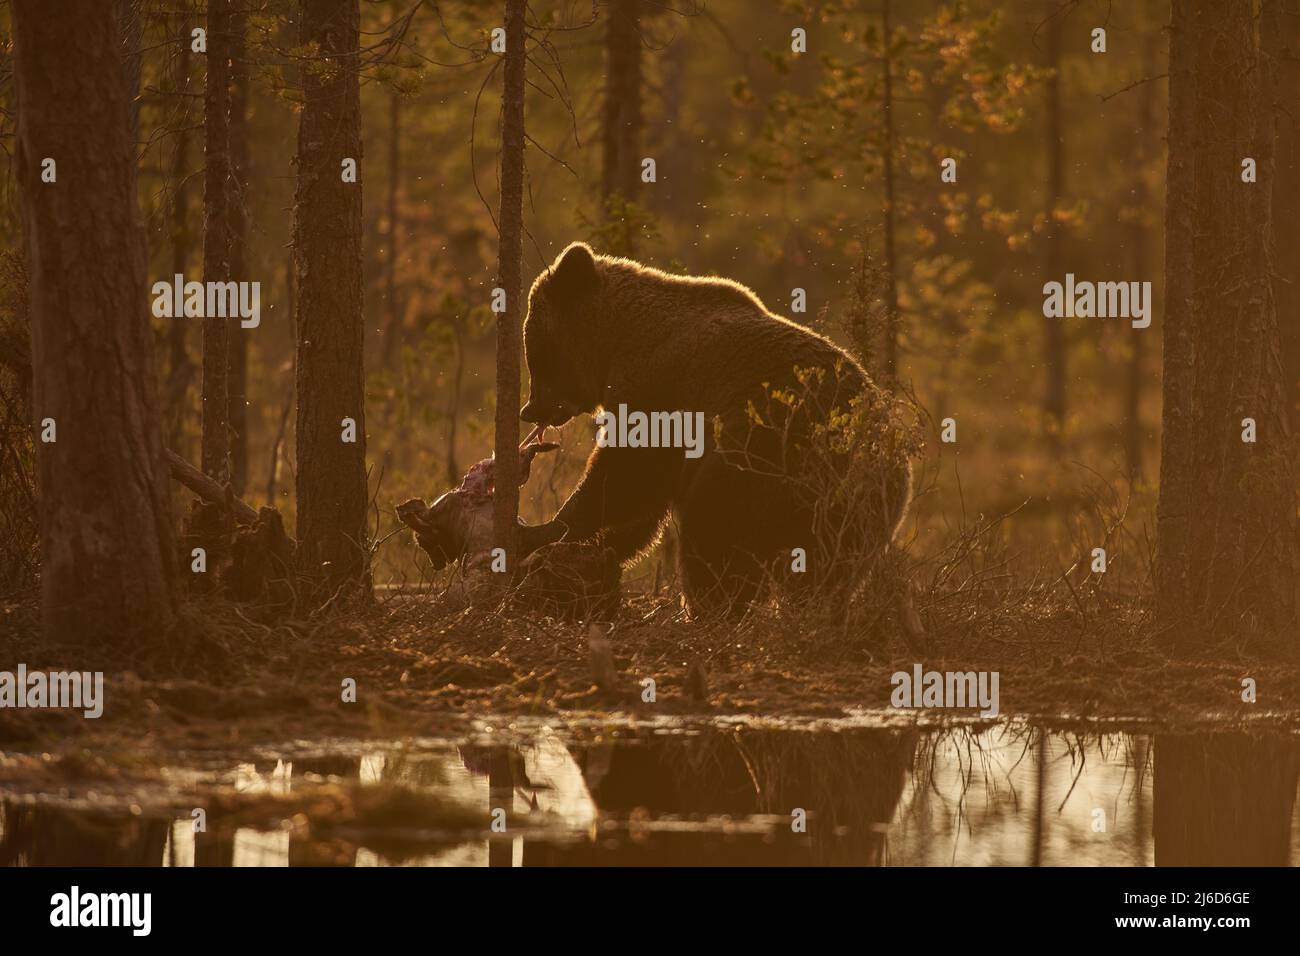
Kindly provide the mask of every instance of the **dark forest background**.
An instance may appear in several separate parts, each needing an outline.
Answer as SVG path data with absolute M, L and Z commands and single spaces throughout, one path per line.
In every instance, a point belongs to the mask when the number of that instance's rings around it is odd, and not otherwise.
M 573 239 L 672 271 L 729 276 L 751 287 L 771 309 L 828 334 L 925 410 L 928 440 L 903 541 L 929 583 L 975 574 L 996 587 L 1054 582 L 1158 611 L 1161 630 L 1294 638 L 1297 582 L 1294 431 L 1300 400 L 1300 174 L 1297 144 L 1300 19 L 1293 0 L 1141 2 L 934 0 L 544 2 L 126 1 L 61 8 L 18 1 L 0 5 L 0 416 L 0 591 L 12 598 L 86 587 L 84 562 L 121 563 L 138 579 L 174 544 L 122 547 L 122 536 L 150 535 L 149 520 L 105 518 L 97 558 L 80 551 L 81 584 L 59 584 L 47 550 L 59 522 L 47 516 L 45 556 L 38 507 L 108 499 L 133 454 L 162 463 L 162 445 L 230 487 L 248 505 L 274 507 L 303 547 L 329 557 L 340 536 L 363 539 L 376 585 L 428 581 L 427 562 L 392 510 L 408 497 L 434 498 L 494 448 L 501 334 L 517 335 L 518 311 L 498 321 L 490 291 L 510 277 L 509 232 L 519 212 L 522 289 Z M 90 312 L 103 324 L 148 322 L 147 355 L 123 358 L 122 373 L 158 398 L 136 417 L 104 391 L 63 407 L 104 434 L 137 430 L 72 466 L 80 492 L 38 467 L 41 364 L 62 366 L 43 394 L 74 390 L 103 354 L 50 332 L 33 352 L 30 326 Z M 261 326 L 149 317 L 149 285 L 178 273 L 261 281 Z M 1070 272 L 1080 280 L 1152 282 L 1153 324 L 1136 330 L 1124 319 L 1044 319 L 1042 285 Z M 519 507 L 528 522 L 548 519 L 573 487 L 594 437 L 585 418 L 562 429 L 562 455 L 540 462 Z M 98 177 L 67 207 L 39 200 L 40 162 L 60 135 L 59 189 L 115 163 L 142 225 L 138 235 L 95 209 L 121 199 Z M 304 440 L 303 429 L 364 389 L 364 499 L 357 489 L 360 462 Z M 492 31 L 505 25 L 523 78 L 523 140 L 501 135 L 511 53 L 494 52 Z M 204 431 L 204 390 L 226 377 L 226 459 Z M 669 591 L 674 570 L 660 549 L 627 575 L 632 588 Z M 350 482 L 350 508 L 304 519 L 302 502 L 333 481 Z M 336 367 L 303 369 L 303 316 L 328 338 Z M 110 584 L 133 601 L 168 606 L 180 585 L 162 580 L 154 589 Z M 193 493 L 163 478 L 156 476 L 177 527 Z M 356 152 L 358 183 L 338 183 L 338 159 Z M 111 28 L 117 73 L 94 55 Z M 1257 443 L 1240 441 L 1242 417 L 1258 420 Z M 1257 159 L 1258 181 L 1242 182 L 1242 158 Z M 207 28 L 207 53 L 192 51 L 193 29 Z M 1105 577 L 1092 570 L 1095 547 L 1107 548 Z M 791 312 L 793 289 L 806 290 L 806 313 Z M 978 556 L 953 546 L 979 533 Z M 956 182 L 942 181 L 944 159 L 956 160 Z M 642 159 L 654 159 L 655 181 L 642 182 Z M 75 424 L 60 421 L 60 443 L 73 442 Z M 940 440 L 951 417 L 957 441 Z

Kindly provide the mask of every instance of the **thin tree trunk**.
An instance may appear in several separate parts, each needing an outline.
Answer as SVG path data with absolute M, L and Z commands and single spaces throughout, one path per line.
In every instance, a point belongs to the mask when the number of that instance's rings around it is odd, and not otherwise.
M 174 83 L 181 107 L 175 136 L 170 177 L 172 186 L 171 233 L 173 274 L 186 275 L 191 254 L 192 237 L 188 224 L 189 191 L 187 181 L 189 161 L 189 92 L 191 73 L 191 23 L 187 11 L 181 15 L 177 41 L 179 45 Z M 182 317 L 172 317 L 167 327 L 168 359 L 168 375 L 166 389 L 167 446 L 186 454 L 184 439 L 189 387 L 194 369 L 187 346 L 189 322 Z
M 884 372 L 887 382 L 897 382 L 899 358 L 899 316 L 897 286 L 897 267 L 895 247 L 896 192 L 894 164 L 895 136 L 893 114 L 893 99 L 890 0 L 883 0 L 882 13 L 882 38 L 883 84 L 882 100 L 884 208 L 885 308 Z
M 1145 381 L 1146 329 L 1128 328 L 1130 346 L 1125 393 L 1124 419 L 1125 423 L 1125 456 L 1127 476 L 1131 485 L 1141 480 L 1143 471 L 1141 405 L 1143 385 Z M 1146 272 L 1147 260 L 1145 245 L 1147 231 L 1136 218 L 1130 225 L 1130 269 L 1135 281 L 1141 281 Z M 1145 203 L 1145 189 L 1139 187 L 1134 190 L 1141 198 L 1140 203 Z
M 1055 214 L 1064 194 L 1063 131 L 1061 113 L 1061 85 L 1060 80 L 1062 33 L 1062 14 L 1051 15 L 1046 25 L 1046 65 L 1051 72 L 1046 82 L 1046 148 L 1048 188 L 1045 203 L 1045 271 L 1049 281 L 1063 281 L 1062 234 Z M 1067 409 L 1067 343 L 1065 326 L 1060 318 L 1044 318 L 1044 367 L 1046 376 L 1044 399 L 1045 421 L 1054 450 L 1059 453 Z
M 1171 642 L 1176 638 L 1173 628 L 1191 605 L 1189 561 L 1186 556 L 1190 533 L 1189 490 L 1194 477 L 1191 467 L 1193 339 L 1193 255 L 1192 244 L 1194 165 L 1193 149 L 1196 127 L 1194 11 L 1190 0 L 1174 0 L 1169 34 L 1168 75 L 1168 116 L 1165 222 L 1162 411 L 1160 486 L 1157 510 L 1157 562 L 1155 571 L 1158 624 Z
M 246 52 L 246 11 L 232 7 L 231 21 L 231 77 L 229 115 L 230 178 L 229 207 L 230 239 L 230 275 L 236 281 L 247 281 L 247 216 L 248 132 L 247 113 L 249 70 Z M 235 321 L 228 324 L 228 419 L 231 448 L 231 482 L 237 496 L 244 494 L 248 477 L 247 372 L 249 331 Z
M 388 216 L 388 253 L 386 259 L 385 290 L 386 294 L 387 324 L 381 347 L 383 366 L 388 366 L 394 347 L 402 336 L 401 313 L 397 297 L 396 266 L 398 254 L 398 194 L 400 175 L 400 118 L 401 106 L 399 93 L 395 89 L 390 96 L 390 110 Z
M 292 379 L 281 414 L 278 428 L 272 443 L 267 485 L 267 502 L 269 506 L 275 507 L 279 469 L 282 451 L 285 446 L 289 420 L 294 403 L 295 393 L 295 386 Z M 293 253 L 291 249 L 287 264 L 285 289 L 286 301 L 286 311 L 289 321 L 289 335 L 291 347 L 295 349 L 297 344 Z
M 1133 212 L 1129 226 L 1129 254 L 1131 278 L 1135 281 L 1145 281 L 1148 267 L 1147 245 L 1148 231 L 1145 215 L 1150 196 L 1145 177 L 1141 171 L 1146 165 L 1148 154 L 1145 145 L 1155 138 L 1155 83 L 1145 83 L 1139 96 L 1137 161 L 1139 170 L 1133 192 Z M 1131 484 L 1140 480 L 1143 472 L 1141 406 L 1143 386 L 1146 378 L 1145 362 L 1147 339 L 1151 329 L 1128 328 L 1130 348 L 1125 395 L 1125 453 L 1128 478 Z M 1149 76 L 1157 74 L 1158 36 L 1154 32 L 1147 37 L 1144 59 L 1144 73 Z
M 294 246 L 297 299 L 296 307 L 297 451 L 297 531 L 301 572 L 324 583 L 330 593 L 367 582 L 365 434 L 361 249 L 362 207 L 359 72 L 359 5 L 357 0 L 300 0 L 301 43 L 314 45 L 331 70 L 303 69 L 304 102 L 300 120 Z M 357 182 L 343 182 L 343 162 L 350 159 L 357 163 Z M 345 419 L 354 423 L 354 441 L 343 441 Z
M 229 66 L 231 23 L 230 0 L 208 0 L 207 19 L 207 86 L 205 94 L 205 214 L 203 252 L 204 282 L 224 282 L 230 280 L 230 205 L 229 188 L 230 166 L 228 133 L 229 93 Z M 230 449 L 228 407 L 228 318 L 209 315 L 203 319 L 202 442 L 201 466 L 205 472 L 222 483 L 230 477 Z
M 640 29 L 641 0 L 612 0 L 608 7 L 605 37 L 606 57 L 606 81 L 604 107 L 603 156 L 601 189 L 602 209 L 607 220 L 612 212 L 610 201 L 616 194 L 626 202 L 636 195 L 639 182 L 640 138 L 643 123 L 641 98 L 642 66 Z M 635 242 L 630 230 L 626 230 L 626 248 L 612 250 L 620 254 L 635 255 Z
M 522 273 L 522 217 L 524 161 L 525 26 L 526 0 L 505 0 L 506 51 L 504 69 L 500 182 L 498 287 L 505 289 L 506 309 L 498 315 L 496 369 L 497 396 L 494 443 L 496 464 L 493 529 L 497 546 L 505 549 L 509 568 L 515 567 L 513 554 L 519 502 L 519 431 L 521 323 L 523 302 Z
M 41 499 L 42 611 L 49 640 L 95 642 L 155 631 L 169 625 L 175 610 L 174 546 L 158 406 L 158 388 L 146 302 L 146 241 L 137 206 L 134 143 L 130 140 L 129 107 L 121 63 L 119 30 L 112 5 L 93 0 L 72 0 L 52 6 L 42 0 L 15 0 L 12 6 L 19 102 L 17 162 L 30 281 L 34 408 L 38 429 L 47 418 L 56 426 L 55 441 L 37 443 Z M 57 184 L 41 182 L 44 158 L 57 160 Z M 68 68 L 68 38 L 76 37 L 77 63 Z
M 456 316 L 452 321 L 456 353 L 456 361 L 453 388 L 449 400 L 446 457 L 448 487 L 455 487 L 461 482 L 461 474 L 458 464 L 456 449 L 457 437 L 465 364 L 465 332 L 461 318 Z

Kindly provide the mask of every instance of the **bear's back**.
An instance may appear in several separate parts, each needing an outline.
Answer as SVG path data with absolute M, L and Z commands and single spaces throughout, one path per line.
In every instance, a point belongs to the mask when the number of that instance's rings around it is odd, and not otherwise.
M 673 276 L 639 266 L 613 283 L 611 308 L 622 315 L 629 336 L 621 375 L 633 401 L 718 415 L 741 408 L 766 390 L 794 385 L 798 369 L 824 369 L 848 395 L 862 390 L 867 377 L 849 355 L 812 330 L 769 312 L 755 294 L 740 284 L 724 279 Z

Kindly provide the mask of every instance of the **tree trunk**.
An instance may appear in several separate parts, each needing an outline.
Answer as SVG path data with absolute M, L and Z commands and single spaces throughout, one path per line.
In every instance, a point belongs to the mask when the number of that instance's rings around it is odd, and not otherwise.
M 1276 13 L 1278 29 L 1260 32 L 1275 72 L 1274 113 L 1276 140 L 1276 177 L 1273 184 L 1273 290 L 1278 314 L 1281 318 L 1284 400 L 1293 440 L 1300 435 L 1300 231 L 1295 226 L 1300 220 L 1300 62 L 1300 0 L 1279 0 Z
M 228 132 L 231 17 L 230 0 L 207 0 L 207 82 L 205 96 L 205 214 L 203 248 L 204 282 L 224 282 L 230 280 L 230 206 L 229 187 L 230 165 Z M 209 315 L 203 319 L 202 438 L 201 466 L 205 472 L 220 482 L 228 481 L 230 474 L 230 449 L 228 409 L 228 318 Z
M 1172 453 L 1161 474 L 1180 469 L 1161 490 L 1159 522 L 1176 522 L 1164 535 L 1158 527 L 1158 604 L 1163 628 L 1178 650 L 1196 649 L 1213 640 L 1231 638 L 1265 646 L 1284 643 L 1293 647 L 1300 571 L 1296 534 L 1295 494 L 1284 415 L 1279 328 L 1271 289 L 1268 246 L 1274 174 L 1270 71 L 1257 51 L 1251 7 L 1196 0 L 1192 38 L 1195 58 L 1191 73 L 1171 62 L 1171 84 L 1192 82 L 1191 142 L 1170 137 L 1170 157 L 1190 149 L 1191 183 L 1171 177 L 1169 207 L 1174 213 L 1188 205 L 1182 190 L 1190 189 L 1190 272 L 1172 277 L 1180 295 L 1190 275 L 1191 311 L 1185 351 L 1167 371 L 1184 392 L 1165 407 L 1166 444 Z M 1256 159 L 1257 183 L 1242 182 L 1242 159 Z M 1275 0 L 1263 3 L 1262 33 L 1276 14 Z M 1247 418 L 1254 422 L 1256 441 L 1242 440 Z M 1171 318 L 1167 336 L 1181 337 Z
M 390 112 L 388 206 L 388 253 L 386 259 L 385 289 L 386 297 L 387 321 L 382 343 L 382 364 L 387 367 L 394 349 L 403 335 L 400 310 L 397 297 L 396 266 L 398 251 L 398 191 L 400 176 L 400 94 L 395 90 L 390 93 Z
M 505 551 L 509 568 L 514 569 L 514 547 L 519 501 L 519 430 L 521 323 L 524 301 L 522 283 L 522 221 L 524 158 L 525 25 L 526 0 L 505 0 L 506 49 L 504 71 L 500 170 L 501 196 L 498 218 L 499 238 L 498 287 L 505 290 L 506 309 L 498 315 L 496 369 L 497 396 L 494 445 L 496 463 L 493 522 L 494 539 Z
M 640 136 L 643 123 L 641 98 L 642 68 L 640 26 L 641 0 L 612 0 L 608 7 L 605 37 L 606 63 L 601 194 L 603 213 L 607 219 L 611 214 L 610 198 L 618 194 L 625 202 L 636 196 L 639 183 Z M 635 254 L 634 237 L 627 231 L 627 248 L 611 251 L 630 256 Z
M 26 247 L 29 264 L 35 418 L 55 422 L 56 441 L 37 443 L 41 498 L 42 610 L 46 636 L 52 640 L 100 641 L 156 631 L 170 624 L 175 606 L 174 548 L 151 334 L 147 311 L 145 236 L 137 208 L 134 150 L 114 6 L 93 0 L 73 0 L 53 6 L 38 0 L 17 0 L 12 4 L 19 106 L 17 160 Z M 44 158 L 57 160 L 57 183 L 41 182 Z M 69 69 L 67 51 L 70 37 L 77 38 L 77 63 Z
M 266 497 L 269 507 L 276 507 L 277 484 L 282 451 L 287 445 L 286 438 L 290 416 L 293 409 L 296 390 L 295 382 L 291 380 L 287 395 L 281 413 L 278 427 L 271 445 Z M 291 248 L 286 266 L 285 297 L 291 347 L 296 348 L 297 338 L 294 275 L 294 256 Z
M 1168 63 L 1168 119 L 1165 224 L 1162 413 L 1160 487 L 1157 510 L 1157 544 L 1156 585 L 1157 619 L 1162 629 L 1174 627 L 1191 602 L 1187 552 L 1190 532 L 1189 493 L 1193 477 L 1191 462 L 1193 253 L 1192 246 L 1194 161 L 1192 152 L 1195 135 L 1195 16 L 1190 0 L 1172 2 Z M 1171 641 L 1177 636 L 1170 632 L 1167 636 Z
M 1156 136 L 1155 101 L 1156 84 L 1148 82 L 1142 88 L 1138 101 L 1137 128 L 1139 132 L 1137 151 L 1138 174 L 1135 180 L 1132 202 L 1132 213 L 1128 231 L 1130 270 L 1132 281 L 1145 281 L 1148 267 L 1148 225 L 1145 217 L 1150 195 L 1144 172 L 1149 154 L 1145 146 Z M 1126 469 L 1130 485 L 1140 480 L 1143 472 L 1141 405 L 1143 386 L 1146 374 L 1145 365 L 1147 338 L 1151 330 L 1130 327 L 1127 331 L 1130 345 L 1124 408 Z M 1153 32 L 1147 37 L 1144 58 L 1144 72 L 1148 77 L 1157 74 L 1158 36 Z
M 459 468 L 456 450 L 458 429 L 465 365 L 465 332 L 462 317 L 456 316 L 451 319 L 456 355 L 454 378 L 447 411 L 448 425 L 446 448 L 446 463 L 448 487 L 452 488 L 457 487 L 462 479 L 462 474 Z
M 882 103 L 884 207 L 885 311 L 884 372 L 886 381 L 892 386 L 898 379 L 899 323 L 895 243 L 896 195 L 894 163 L 895 137 L 893 115 L 893 102 L 890 0 L 883 0 L 882 13 L 882 40 L 883 82 Z
M 188 225 L 189 190 L 186 180 L 189 162 L 189 93 L 191 70 L 191 22 L 186 11 L 181 17 L 176 41 L 179 45 L 173 84 L 183 108 L 179 112 L 179 127 L 175 134 L 170 176 L 172 189 L 171 223 L 172 261 L 172 274 L 187 275 L 191 251 L 191 235 Z M 173 317 L 167 326 L 168 368 L 166 394 L 167 445 L 185 454 L 186 450 L 184 439 L 189 388 L 193 371 L 187 344 L 189 323 L 182 318 Z
M 229 110 L 230 184 L 229 196 L 230 250 L 230 276 L 236 281 L 247 281 L 247 215 L 248 135 L 247 112 L 249 67 L 246 52 L 246 11 L 232 8 L 230 24 L 231 87 Z M 228 323 L 228 421 L 230 438 L 231 482 L 237 496 L 245 492 L 248 476 L 247 391 L 248 337 L 251 330 L 243 328 L 239 321 Z
M 361 250 L 362 209 L 359 71 L 359 5 L 357 0 L 300 0 L 301 43 L 314 45 L 330 70 L 303 69 L 304 102 L 300 119 L 294 237 L 296 290 L 297 466 L 297 532 L 300 570 L 334 593 L 345 587 L 364 586 L 367 577 L 365 435 Z M 356 161 L 357 182 L 344 182 L 344 162 Z M 345 419 L 353 422 L 355 441 L 344 441 Z
M 1063 149 L 1063 130 L 1061 116 L 1061 86 L 1060 81 L 1062 33 L 1062 15 L 1057 13 L 1050 16 L 1046 24 L 1046 66 L 1051 72 L 1046 81 L 1046 124 L 1047 194 L 1045 198 L 1045 227 L 1044 268 L 1049 281 L 1063 281 L 1062 234 L 1055 215 L 1064 193 Z M 1045 318 L 1044 358 L 1045 382 L 1044 403 L 1045 421 L 1053 449 L 1059 453 L 1066 416 L 1067 348 L 1066 329 L 1062 318 Z

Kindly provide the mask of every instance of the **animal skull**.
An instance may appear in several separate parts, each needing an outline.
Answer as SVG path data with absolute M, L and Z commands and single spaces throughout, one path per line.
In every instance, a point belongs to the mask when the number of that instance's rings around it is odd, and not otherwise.
M 417 532 L 418 541 L 438 570 L 455 561 L 463 559 L 466 570 L 485 568 L 489 562 L 492 543 L 492 519 L 495 476 L 495 458 L 488 458 L 475 463 L 465 475 L 458 489 L 442 494 L 430 507 L 421 499 L 411 499 L 398 506 L 397 513 L 400 520 Z M 557 449 L 559 444 L 542 440 L 546 426 L 542 425 L 534 429 L 519 448 L 520 464 L 520 487 L 528 480 L 532 461 L 537 455 Z

